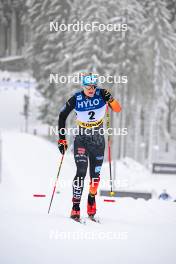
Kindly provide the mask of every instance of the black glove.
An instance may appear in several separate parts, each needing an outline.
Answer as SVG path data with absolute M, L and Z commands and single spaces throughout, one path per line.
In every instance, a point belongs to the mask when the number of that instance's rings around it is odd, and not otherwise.
M 109 103 L 113 101 L 114 99 L 112 95 L 109 93 L 111 92 L 109 92 L 106 90 L 105 89 L 104 95 L 105 101 Z
M 67 150 L 68 147 L 67 142 L 66 140 L 61 139 L 59 140 L 58 141 L 58 145 L 59 151 L 60 151 L 62 155 L 64 155 L 66 150 Z

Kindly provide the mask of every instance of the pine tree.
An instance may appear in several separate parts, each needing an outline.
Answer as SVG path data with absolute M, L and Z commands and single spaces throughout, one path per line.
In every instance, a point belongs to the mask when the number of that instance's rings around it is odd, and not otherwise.
M 170 85 L 168 84 L 175 80 L 175 73 L 176 67 L 175 63 L 176 41 L 176 36 L 173 30 L 173 28 L 169 21 L 171 17 L 166 5 L 166 1 L 158 0 L 154 2 L 150 0 L 148 0 L 146 9 L 148 17 L 146 27 L 144 33 L 145 38 L 146 36 L 145 46 L 149 53 L 150 63 L 148 64 L 149 66 L 151 62 L 150 76 L 152 77 L 150 81 L 151 83 L 149 103 L 150 107 L 149 124 L 149 147 L 148 164 L 151 164 L 152 157 L 153 139 L 155 126 L 155 122 L 159 111 L 166 106 L 166 103 L 169 99 L 173 92 Z
M 141 87 L 139 84 L 139 75 L 142 80 L 142 75 L 138 73 L 141 71 L 140 64 L 142 58 L 141 39 L 141 24 L 144 23 L 144 13 L 141 4 L 134 0 L 135 1 L 126 1 L 120 2 L 112 1 L 112 17 L 114 21 L 127 24 L 128 28 L 127 32 L 124 34 L 124 38 L 119 38 L 117 35 L 113 34 L 109 37 L 110 41 L 109 43 L 110 47 L 108 48 L 112 51 L 113 57 L 112 55 L 111 63 L 109 64 L 112 75 L 124 75 L 128 77 L 128 83 L 120 85 L 114 85 L 113 90 L 115 97 L 120 99 L 120 101 L 122 104 L 122 111 L 120 115 L 120 124 L 117 119 L 118 118 L 114 118 L 114 125 L 116 122 L 117 126 L 115 127 L 127 127 L 129 132 L 128 137 L 121 136 L 120 138 L 114 137 L 116 141 L 114 145 L 116 150 L 118 144 L 120 148 L 119 152 L 121 158 L 128 154 L 135 155 L 135 153 L 130 153 L 130 149 L 132 149 L 136 152 L 135 147 L 130 144 L 136 139 L 137 129 L 135 134 L 134 124 L 137 125 L 137 122 L 134 122 L 134 115 L 132 115 L 133 112 L 137 113 L 135 107 L 141 103 L 140 93 L 142 95 Z M 135 99 L 135 105 L 133 103 Z M 132 108 L 135 111 L 131 111 Z
M 69 15 L 69 10 L 70 6 L 67 1 L 52 1 L 46 0 L 44 1 L 38 0 L 32 2 L 29 8 L 29 16 L 28 23 L 31 23 L 31 30 L 32 28 L 31 37 L 32 35 L 31 44 L 27 53 L 27 59 L 30 65 L 33 70 L 34 76 L 38 82 L 38 89 L 41 94 L 45 100 L 40 108 L 41 114 L 40 118 L 45 122 L 49 124 L 52 124 L 56 122 L 58 114 L 58 108 L 59 102 L 61 105 L 62 98 L 61 94 L 64 94 L 63 88 L 61 84 L 49 83 L 49 79 L 50 73 L 58 73 L 63 56 L 64 36 L 64 32 L 60 31 L 54 32 L 50 31 L 50 22 L 66 23 Z
M 103 47 L 106 46 L 106 32 L 94 31 L 88 32 L 84 30 L 77 32 L 71 31 L 67 33 L 66 38 L 66 43 L 67 43 L 65 52 L 71 56 L 72 66 L 72 72 L 84 72 L 82 71 L 90 72 L 92 71 L 99 74 L 102 74 L 104 69 L 103 64 L 103 51 L 104 53 Z M 72 7 L 71 14 L 69 21 L 69 23 L 83 22 L 84 24 L 91 23 L 95 21 L 105 24 L 108 22 L 106 17 L 107 13 L 107 2 L 98 0 L 94 1 L 88 0 L 85 1 L 75 0 Z

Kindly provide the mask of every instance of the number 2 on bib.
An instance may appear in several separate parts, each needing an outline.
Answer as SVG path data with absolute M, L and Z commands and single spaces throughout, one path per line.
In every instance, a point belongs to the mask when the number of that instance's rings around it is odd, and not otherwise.
M 95 112 L 94 111 L 90 111 L 89 113 L 88 111 L 88 115 L 91 116 L 89 118 L 90 120 L 94 120 L 95 119 L 94 115 L 95 117 Z

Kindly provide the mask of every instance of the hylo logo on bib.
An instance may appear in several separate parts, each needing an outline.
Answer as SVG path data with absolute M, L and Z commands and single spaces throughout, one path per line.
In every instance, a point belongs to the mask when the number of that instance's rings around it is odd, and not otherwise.
M 89 100 L 84 101 L 80 102 L 78 102 L 78 108 L 82 108 L 86 107 L 87 108 L 88 107 L 95 106 L 99 105 L 100 101 L 99 103 L 99 99 L 94 99 L 93 101 Z

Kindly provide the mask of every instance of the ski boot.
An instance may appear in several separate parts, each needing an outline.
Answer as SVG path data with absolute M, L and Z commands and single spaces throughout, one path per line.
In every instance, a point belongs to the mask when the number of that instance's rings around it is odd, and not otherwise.
M 88 197 L 87 206 L 87 213 L 89 217 L 94 217 L 94 216 L 96 213 L 96 206 L 95 195 L 94 195 L 90 193 L 89 193 Z
M 78 203 L 73 203 L 72 211 L 71 212 L 71 216 L 69 216 L 73 219 L 78 220 L 80 219 L 80 204 Z

